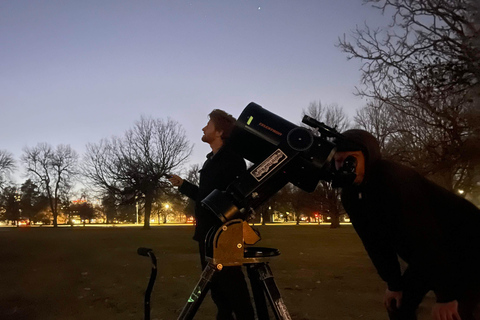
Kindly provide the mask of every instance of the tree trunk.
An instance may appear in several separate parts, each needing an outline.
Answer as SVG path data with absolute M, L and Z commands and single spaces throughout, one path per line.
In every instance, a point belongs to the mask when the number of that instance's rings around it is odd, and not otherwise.
M 330 211 L 331 223 L 330 228 L 338 228 L 340 227 L 340 223 L 339 219 L 340 217 L 340 213 L 339 208 L 335 205 L 333 206 L 332 206 Z
M 59 183 L 60 179 L 59 179 L 56 184 L 53 199 L 53 204 L 54 208 L 53 209 L 54 227 L 57 227 L 58 225 L 58 220 L 57 222 L 58 214 L 58 195 Z
M 54 202 L 53 197 L 50 190 L 47 187 L 47 195 L 49 202 L 50 207 L 53 217 L 53 226 L 56 227 L 57 227 L 57 215 L 56 208 Z
M 150 219 L 152 207 L 153 198 L 153 194 L 152 192 L 149 192 L 145 193 L 145 205 L 144 224 L 144 229 L 149 229 L 150 227 Z
M 330 216 L 331 218 L 331 223 L 330 228 L 338 228 L 340 227 L 339 216 L 338 214 L 335 214 Z

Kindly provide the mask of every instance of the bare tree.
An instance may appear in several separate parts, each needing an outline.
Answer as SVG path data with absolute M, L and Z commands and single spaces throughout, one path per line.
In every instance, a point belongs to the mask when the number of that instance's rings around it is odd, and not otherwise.
M 338 104 L 334 103 L 326 105 L 322 104 L 320 100 L 318 101 L 314 101 L 310 103 L 306 110 L 303 109 L 302 116 L 307 115 L 319 121 L 324 122 L 328 126 L 335 128 L 337 131 L 342 132 L 348 129 L 350 125 L 350 121 L 344 111 L 342 107 L 338 106 Z
M 256 217 L 251 217 L 256 220 L 260 220 L 263 225 L 267 222 L 272 222 L 272 214 L 276 212 L 281 212 L 286 214 L 286 212 L 293 212 L 297 210 L 296 204 L 303 201 L 304 197 L 309 195 L 303 191 L 292 184 L 288 183 L 259 206 L 255 210 Z M 288 221 L 289 216 L 284 216 L 285 221 Z
M 354 120 L 356 126 L 365 130 L 373 134 L 378 140 L 382 150 L 384 150 L 389 139 L 396 131 L 396 126 L 397 122 L 395 120 L 394 115 L 388 107 L 380 101 L 374 100 L 368 102 L 366 106 L 358 110 L 357 111 Z
M 88 144 L 83 166 L 83 173 L 95 186 L 112 193 L 121 198 L 123 202 L 143 200 L 144 204 L 145 217 L 144 222 L 144 227 L 149 229 L 152 204 L 157 192 L 170 187 L 169 183 L 162 179 L 163 175 L 171 172 L 180 166 L 189 156 L 191 152 L 191 147 L 180 124 L 172 120 L 166 121 L 143 117 L 137 121 L 132 129 L 127 130 L 123 137 L 114 137 L 110 139 L 104 139 L 97 144 Z
M 444 186 L 452 190 L 460 188 L 467 190 L 473 189 L 469 178 L 479 162 L 480 148 L 478 143 L 480 126 L 478 107 L 480 96 L 480 49 L 478 42 L 480 35 L 480 24 L 477 19 L 479 11 L 474 1 L 464 0 L 438 0 L 434 1 L 414 0 L 367 0 L 366 2 L 381 10 L 383 14 L 392 13 L 392 21 L 387 29 L 372 29 L 366 25 L 363 29 L 357 28 L 353 35 L 353 42 L 348 41 L 345 36 L 339 43 L 339 47 L 351 58 L 357 58 L 363 62 L 362 71 L 363 88 L 358 89 L 358 94 L 371 98 L 381 105 L 382 114 L 376 114 L 378 122 L 386 114 L 395 121 L 395 128 L 389 127 L 392 146 L 387 147 L 397 157 L 412 165 Z M 367 112 L 375 112 L 374 108 L 370 107 Z
M 199 185 L 200 179 L 200 173 L 201 165 L 199 164 L 192 164 L 187 172 L 186 179 L 190 182 L 195 185 Z M 184 210 L 185 214 L 189 216 L 195 216 L 195 201 L 187 197 L 186 198 L 186 204 Z
M 461 125 L 450 129 L 445 125 L 427 126 L 424 121 L 415 116 L 399 112 L 385 104 L 381 103 L 370 103 L 358 111 L 355 120 L 356 125 L 369 131 L 376 136 L 379 141 L 384 157 L 401 162 L 415 168 L 422 174 L 442 185 L 452 190 L 462 190 L 467 194 L 473 194 L 479 177 L 473 174 L 480 161 L 480 146 L 474 142 L 476 134 L 471 130 L 465 118 Z M 462 133 L 457 131 L 462 127 L 467 131 Z
M 198 185 L 199 185 L 200 179 L 200 171 L 202 167 L 200 164 L 195 164 L 191 165 L 187 172 L 186 179 L 187 180 L 193 184 Z
M 367 25 L 362 29 L 357 28 L 353 35 L 353 43 L 349 42 L 345 36 L 339 43 L 339 47 L 348 54 L 348 58 L 360 58 L 364 63 L 362 69 L 362 81 L 367 87 L 359 92 L 367 96 L 388 99 L 389 103 L 401 102 L 400 97 L 406 98 L 426 85 L 449 92 L 462 91 L 478 83 L 480 76 L 480 48 L 477 44 L 480 32 L 480 23 L 478 23 L 478 10 L 473 1 L 465 0 L 367 0 L 363 3 L 372 3 L 374 8 L 380 9 L 383 14 L 392 13 L 392 21 L 387 29 L 372 29 Z
M 174 221 L 179 222 L 184 216 L 188 214 L 185 209 L 189 200 L 177 190 L 173 188 L 166 188 L 161 190 L 159 188 L 157 191 L 154 200 L 152 204 L 152 210 L 151 215 L 155 216 L 156 214 L 158 223 L 167 223 L 169 215 L 173 215 Z
M 9 152 L 5 150 L 0 150 L 0 189 L 2 188 L 7 176 L 14 171 L 15 167 L 15 162 L 12 154 Z
M 349 128 L 350 122 L 347 115 L 344 113 L 342 108 L 335 104 L 325 106 L 318 102 L 312 102 L 307 109 L 303 111 L 303 115 L 307 115 L 314 118 L 318 121 L 323 122 L 328 126 L 335 128 L 337 131 L 342 132 Z M 331 217 L 331 228 L 338 228 L 340 224 L 339 218 L 342 213 L 342 209 L 339 197 L 339 190 L 332 188 L 331 182 L 325 181 L 320 181 L 314 193 L 316 199 L 315 203 L 321 204 L 322 208 L 322 213 Z
M 60 202 L 60 195 L 63 189 L 68 188 L 77 172 L 77 168 L 78 154 L 68 145 L 58 145 L 55 149 L 46 143 L 41 143 L 34 147 L 30 148 L 26 147 L 23 151 L 22 161 L 26 167 L 28 176 L 41 187 L 49 201 L 50 209 L 53 215 L 53 219 L 54 227 L 57 227 L 57 219 L 59 211 L 58 206 Z

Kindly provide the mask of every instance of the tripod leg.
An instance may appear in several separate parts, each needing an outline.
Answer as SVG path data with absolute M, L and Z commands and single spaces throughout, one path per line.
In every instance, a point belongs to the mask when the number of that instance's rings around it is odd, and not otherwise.
M 256 313 L 259 320 L 270 320 L 264 289 L 261 282 L 259 278 L 259 273 L 257 269 L 259 264 L 249 264 L 245 267 L 247 267 L 247 273 L 250 280 L 252 292 L 255 304 Z
M 193 319 L 207 293 L 210 288 L 212 278 L 214 274 L 217 270 L 215 266 L 211 264 L 208 264 L 203 271 L 201 277 L 199 281 L 195 287 L 187 301 L 187 302 L 177 320 L 189 320 Z
M 291 317 L 277 287 L 274 280 L 272 272 L 270 268 L 267 263 L 261 263 L 256 270 L 257 270 L 260 281 L 263 282 L 264 288 L 273 310 L 275 314 L 276 320 L 291 320 Z

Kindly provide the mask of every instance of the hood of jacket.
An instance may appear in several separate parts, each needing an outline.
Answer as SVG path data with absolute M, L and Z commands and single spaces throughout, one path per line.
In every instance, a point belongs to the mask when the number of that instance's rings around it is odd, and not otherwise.
M 380 146 L 377 139 L 370 133 L 364 130 L 358 129 L 352 129 L 346 131 L 342 133 L 344 139 L 337 138 L 334 142 L 336 145 L 338 152 L 345 151 L 362 151 L 365 158 L 365 179 L 368 175 L 370 170 L 374 163 L 381 159 Z

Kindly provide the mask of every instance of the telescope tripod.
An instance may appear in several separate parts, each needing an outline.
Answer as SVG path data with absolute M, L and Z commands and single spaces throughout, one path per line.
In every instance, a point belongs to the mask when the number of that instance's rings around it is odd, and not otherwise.
M 207 265 L 203 271 L 201 277 L 187 301 L 187 302 L 177 320 L 188 320 L 193 319 L 210 288 L 211 282 L 216 273 L 221 271 L 225 266 L 246 266 L 248 276 L 250 280 L 257 316 L 259 320 L 270 320 L 267 306 L 266 297 L 268 298 L 272 310 L 277 320 L 291 320 L 290 316 L 274 280 L 273 274 L 268 264 L 268 258 L 279 255 L 278 249 L 258 247 L 244 247 L 245 244 L 251 244 L 255 243 L 260 239 L 247 223 L 240 219 L 227 222 L 220 228 L 216 232 L 211 250 L 211 256 L 207 253 Z

